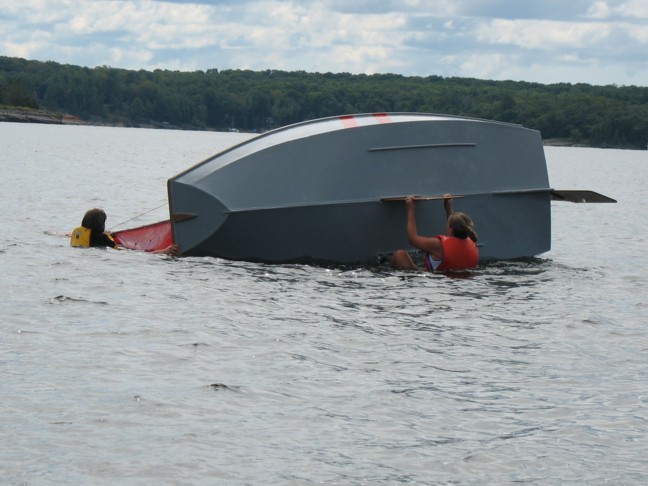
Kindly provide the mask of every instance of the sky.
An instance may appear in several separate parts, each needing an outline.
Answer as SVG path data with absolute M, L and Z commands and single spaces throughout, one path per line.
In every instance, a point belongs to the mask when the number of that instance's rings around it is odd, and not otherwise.
M 291 0 L 139 0 L 0 0 L 0 55 L 91 67 L 104 66 L 129 69 L 194 71 L 212 69 L 273 70 L 364 74 L 393 73 L 409 76 L 438 76 L 551 83 L 555 82 L 648 86 L 648 0 Z

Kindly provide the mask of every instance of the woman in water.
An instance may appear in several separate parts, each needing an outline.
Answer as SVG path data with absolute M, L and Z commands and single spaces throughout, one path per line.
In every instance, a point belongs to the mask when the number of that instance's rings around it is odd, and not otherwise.
M 415 209 L 415 199 L 412 195 L 406 198 L 407 214 L 407 237 L 411 245 L 424 252 L 426 268 L 430 271 L 441 270 L 463 270 L 473 268 L 477 266 L 479 255 L 476 243 L 477 237 L 473 227 L 473 223 L 469 216 L 464 213 L 453 211 L 451 197 L 447 196 L 444 200 L 444 207 L 447 218 L 446 234 L 429 237 L 419 235 L 417 231 Z M 391 256 L 391 262 L 393 266 L 405 269 L 416 269 L 417 267 L 406 250 L 398 250 Z

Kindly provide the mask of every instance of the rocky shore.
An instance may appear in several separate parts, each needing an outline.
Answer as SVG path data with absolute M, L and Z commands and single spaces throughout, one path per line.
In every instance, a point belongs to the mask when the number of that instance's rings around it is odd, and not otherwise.
M 165 123 L 154 122 L 144 123 L 131 123 L 126 120 L 111 121 L 85 120 L 77 116 L 73 115 L 37 109 L 0 107 L 0 122 L 33 123 L 49 124 L 72 125 L 85 125 L 98 126 L 121 127 L 153 128 L 174 129 L 182 129 L 178 127 Z
M 76 116 L 35 109 L 12 109 L 0 108 L 0 121 L 9 122 L 37 123 L 52 124 L 65 124 L 76 125 L 87 124 L 82 120 Z
M 580 143 L 573 142 L 567 139 L 560 139 L 555 138 L 551 139 L 543 139 L 543 146 L 570 147 L 589 147 L 589 145 Z

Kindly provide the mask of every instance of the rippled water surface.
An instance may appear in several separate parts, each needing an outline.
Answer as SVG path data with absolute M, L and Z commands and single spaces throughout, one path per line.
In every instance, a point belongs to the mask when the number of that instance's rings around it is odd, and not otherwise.
M 204 258 L 172 258 L 135 252 L 69 248 L 67 239 L 53 234 L 72 230 L 89 207 L 105 207 L 110 227 L 165 203 L 167 178 L 212 154 L 250 136 L 243 134 L 9 124 L 0 124 L 0 176 L 3 222 L 0 237 L 0 388 L 0 475 L 3 484 L 123 484 L 504 484 L 516 482 L 543 484 L 640 484 L 648 482 L 648 308 L 646 243 L 648 152 L 570 148 L 546 148 L 552 186 L 563 189 L 592 189 L 618 199 L 618 205 L 552 203 L 554 230 L 552 251 L 535 259 L 482 265 L 469 279 L 393 271 L 388 268 L 325 268 L 295 265 L 273 266 Z M 165 206 L 126 224 L 134 226 L 166 218 Z

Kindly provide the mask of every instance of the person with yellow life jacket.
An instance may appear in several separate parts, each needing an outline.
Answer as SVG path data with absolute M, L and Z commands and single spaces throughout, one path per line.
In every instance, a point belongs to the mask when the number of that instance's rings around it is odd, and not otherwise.
M 75 228 L 72 233 L 70 243 L 74 247 L 106 247 L 118 249 L 117 245 L 109 233 L 105 232 L 105 222 L 107 218 L 106 213 L 101 209 L 95 208 L 87 211 L 84 216 L 80 227 Z
M 94 208 L 87 211 L 84 216 L 80 227 L 75 228 L 71 234 L 70 246 L 75 247 L 103 247 L 119 249 L 117 244 L 109 233 L 105 231 L 105 224 L 107 217 L 106 213 L 102 209 Z M 165 254 L 175 256 L 179 255 L 179 248 L 175 245 L 171 245 L 161 250 L 153 251 L 150 253 Z
M 444 199 L 444 207 L 447 218 L 446 234 L 429 237 L 419 235 L 417 231 L 415 211 L 415 199 L 412 195 L 405 199 L 408 213 L 407 222 L 407 234 L 409 242 L 416 248 L 425 253 L 425 264 L 428 271 L 445 270 L 464 270 L 474 268 L 478 265 L 479 254 L 476 243 L 477 239 L 472 220 L 467 214 L 453 211 L 452 200 L 449 196 Z M 398 250 L 391 256 L 391 264 L 396 267 L 407 269 L 417 269 L 416 265 L 406 250 Z

